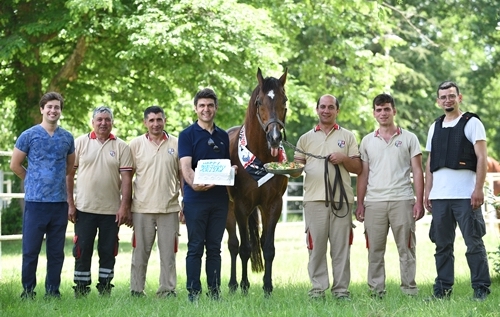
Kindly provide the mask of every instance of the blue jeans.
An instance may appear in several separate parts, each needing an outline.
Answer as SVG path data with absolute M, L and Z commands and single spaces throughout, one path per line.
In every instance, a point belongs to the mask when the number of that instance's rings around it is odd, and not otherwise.
M 491 284 L 486 250 L 482 239 L 486 232 L 484 220 L 480 208 L 472 210 L 470 199 L 445 199 L 441 200 L 432 200 L 432 221 L 429 236 L 431 240 L 436 245 L 435 260 L 437 275 L 434 286 L 434 295 L 442 295 L 446 292 L 451 290 L 454 283 L 454 252 L 455 231 L 458 224 L 467 247 L 466 256 L 471 275 L 471 283 L 473 289 L 485 289 L 489 294 L 489 287 Z
M 25 291 L 33 291 L 36 286 L 36 273 L 39 255 L 41 250 L 44 234 L 46 235 L 46 246 L 47 268 L 45 283 L 45 289 L 47 294 L 58 294 L 61 280 L 61 272 L 64 260 L 64 250 L 66 230 L 68 222 L 68 204 L 65 202 L 34 202 L 26 201 L 23 220 L 22 257 L 22 284 Z
M 207 285 L 210 292 L 219 292 L 220 288 L 221 252 L 221 244 L 224 232 L 228 210 L 228 201 L 215 201 L 210 203 L 204 202 L 185 202 L 183 210 L 186 222 L 188 237 L 188 249 L 186 259 L 187 289 L 190 293 L 200 293 L 202 288 L 200 279 L 202 258 L 204 250 L 206 248 L 206 265 Z

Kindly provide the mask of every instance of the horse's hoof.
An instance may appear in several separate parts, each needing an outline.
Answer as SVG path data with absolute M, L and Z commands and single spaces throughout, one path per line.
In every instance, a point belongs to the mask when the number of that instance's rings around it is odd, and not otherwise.
M 230 294 L 234 294 L 238 289 L 238 285 L 239 286 L 236 282 L 236 284 L 230 284 L 228 285 Z
M 266 298 L 270 298 L 272 294 L 273 289 L 272 285 L 271 287 L 267 287 L 263 286 L 264 293 L 264 297 Z

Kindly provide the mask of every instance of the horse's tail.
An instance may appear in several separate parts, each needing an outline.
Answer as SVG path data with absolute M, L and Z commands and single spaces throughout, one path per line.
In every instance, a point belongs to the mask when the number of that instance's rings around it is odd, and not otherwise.
M 250 240 L 251 248 L 251 266 L 253 272 L 263 272 L 264 268 L 262 257 L 260 240 L 259 227 L 260 222 L 259 219 L 259 211 L 256 207 L 251 214 L 248 219 L 248 224 Z

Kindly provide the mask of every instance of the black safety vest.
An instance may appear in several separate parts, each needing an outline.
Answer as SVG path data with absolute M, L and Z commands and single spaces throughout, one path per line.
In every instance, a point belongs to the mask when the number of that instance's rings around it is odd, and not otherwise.
M 470 118 L 475 117 L 481 120 L 475 113 L 465 112 L 462 116 L 457 124 L 453 127 L 443 128 L 442 125 L 445 115 L 443 115 L 436 120 L 432 142 L 430 165 L 430 171 L 433 172 L 443 167 L 457 170 L 462 169 L 467 169 L 475 172 L 477 167 L 477 158 L 474 149 L 474 145 L 465 137 L 464 129 Z

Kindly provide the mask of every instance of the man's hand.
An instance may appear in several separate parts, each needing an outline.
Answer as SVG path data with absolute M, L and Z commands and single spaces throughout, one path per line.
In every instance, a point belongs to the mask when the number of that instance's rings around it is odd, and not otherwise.
M 68 220 L 75 224 L 76 221 L 76 207 L 74 205 L 72 206 L 69 205 L 68 208 Z
M 360 222 L 364 222 L 365 210 L 365 209 L 363 205 L 358 203 L 356 211 L 356 219 Z
M 132 227 L 133 225 L 132 219 L 131 212 L 122 207 L 121 206 L 116 215 L 116 219 L 115 222 L 117 222 L 117 225 L 120 226 L 123 224 L 124 224 L 128 227 Z

